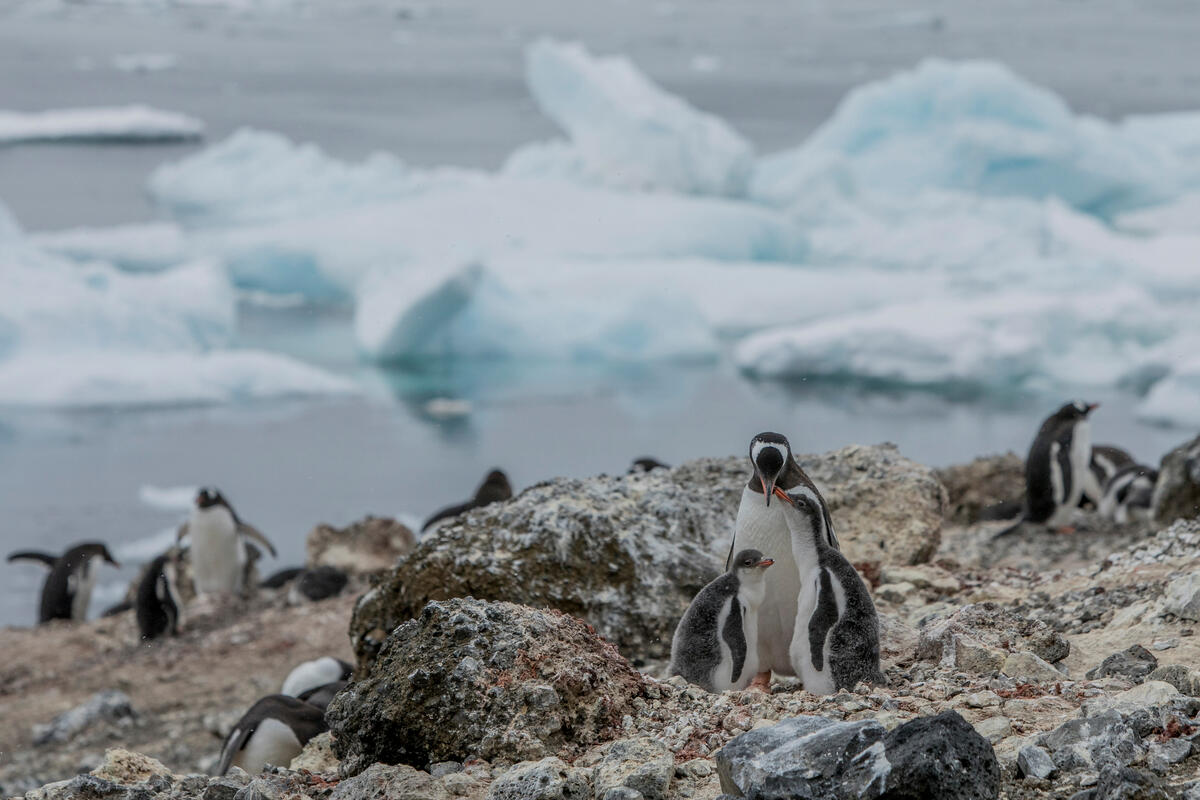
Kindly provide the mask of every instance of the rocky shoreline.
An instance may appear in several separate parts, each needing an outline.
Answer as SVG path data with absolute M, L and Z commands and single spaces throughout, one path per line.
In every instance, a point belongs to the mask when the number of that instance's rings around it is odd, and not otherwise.
M 720 570 L 746 468 L 742 458 L 706 459 L 635 475 L 546 481 L 505 502 L 468 512 L 415 544 L 383 520 L 313 532 L 310 567 L 329 554 L 342 566 L 369 563 L 344 595 L 317 603 L 290 605 L 285 592 L 266 593 L 235 607 L 200 609 L 181 636 L 150 647 L 137 646 L 129 614 L 79 625 L 0 630 L 0 797 L 57 798 L 529 798 L 601 800 L 821 797 L 1071 798 L 1077 800 L 1200 798 L 1200 581 L 1193 569 L 1200 546 L 1200 519 L 1115 525 L 1081 510 L 1070 535 L 1029 528 L 993 543 L 994 523 L 974 523 L 980 508 L 1020 492 L 1020 459 L 1010 454 L 936 472 L 882 444 L 799 458 L 827 498 L 845 552 L 868 581 L 881 618 L 883 667 L 889 683 L 818 698 L 777 677 L 770 691 L 711 694 L 664 673 L 671 632 L 694 592 Z M 323 654 L 358 660 L 356 679 L 329 707 L 330 732 L 312 740 L 297 761 L 256 776 L 207 777 L 224 734 L 255 698 L 274 691 L 294 664 Z M 1194 509 L 1200 486 L 1189 474 L 1188 443 L 1163 462 L 1174 490 L 1155 502 L 1170 515 Z

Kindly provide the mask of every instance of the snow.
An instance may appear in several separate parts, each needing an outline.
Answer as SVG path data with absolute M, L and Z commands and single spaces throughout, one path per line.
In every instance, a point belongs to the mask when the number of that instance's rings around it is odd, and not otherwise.
M 191 508 L 198 490 L 197 486 L 185 486 L 163 487 L 148 484 L 140 487 L 138 491 L 139 500 L 145 505 L 159 510 L 170 511 L 185 511 Z
M 551 176 L 625 188 L 730 196 L 743 194 L 753 165 L 752 146 L 721 119 L 695 109 L 680 98 L 659 88 L 624 57 L 593 58 L 580 44 L 540 40 L 526 50 L 526 81 L 540 109 L 567 133 L 569 140 L 527 146 L 514 153 L 504 167 L 506 174 L 522 176 Z
M 0 145 L 27 142 L 61 142 L 72 141 L 138 143 L 155 143 L 194 140 L 202 137 L 205 125 L 199 120 L 179 113 L 159 110 L 140 105 L 131 105 L 122 107 L 69 109 L 35 112 L 0 111 Z

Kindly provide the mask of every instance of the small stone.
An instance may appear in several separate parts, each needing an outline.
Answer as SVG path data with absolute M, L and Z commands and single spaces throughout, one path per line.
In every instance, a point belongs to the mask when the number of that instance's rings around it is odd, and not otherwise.
M 1192 742 L 1183 738 L 1173 738 L 1162 742 L 1156 741 L 1151 743 L 1147 756 L 1147 764 L 1152 771 L 1162 774 L 1168 771 L 1172 765 L 1182 762 L 1191 755 L 1193 748 Z
M 971 694 L 965 696 L 963 702 L 967 707 L 979 709 L 994 706 L 1000 704 L 1001 699 L 994 691 L 983 691 Z
M 881 586 L 876 590 L 875 595 L 878 599 L 895 604 L 901 604 L 910 596 L 916 592 L 916 588 L 912 583 L 902 582 L 904 583 L 886 584 Z
M 668 747 L 661 741 L 648 736 L 614 742 L 602 748 L 603 755 L 595 768 L 593 781 L 596 797 L 606 797 L 611 789 L 621 787 L 632 789 L 647 800 L 665 800 L 670 782 L 674 774 L 674 756 Z
M 1059 681 L 1064 679 L 1064 675 L 1047 662 L 1031 652 L 1024 651 L 1011 654 L 1006 658 L 1001 669 L 1004 674 L 1022 681 L 1033 683 L 1045 683 Z
M 1159 667 L 1147 676 L 1148 681 L 1162 681 L 1170 684 L 1183 694 L 1194 697 L 1200 697 L 1200 671 L 1181 664 L 1175 664 Z
M 996 716 L 980 721 L 974 725 L 976 731 L 993 745 L 1008 736 L 1012 733 L 1012 722 L 1008 717 L 1000 716 Z
M 1114 710 L 1123 715 L 1130 715 L 1175 701 L 1183 697 L 1175 687 L 1163 681 L 1149 681 L 1112 696 L 1098 697 L 1084 702 L 1083 709 L 1086 717 L 1096 716 L 1106 711 Z
M 1167 639 L 1157 640 L 1152 643 L 1151 648 L 1156 651 L 1162 651 L 1175 648 L 1179 646 L 1180 642 L 1178 638 L 1173 637 Z
M 1200 573 L 1190 572 L 1178 578 L 1169 583 L 1166 589 L 1163 604 L 1164 610 L 1186 620 L 1200 621 Z
M 587 770 L 572 767 L 556 757 L 550 757 L 534 762 L 523 762 L 516 765 L 494 780 L 489 788 L 487 800 L 588 800 L 592 797 Z
M 1018 773 L 1023 777 L 1038 779 L 1047 779 L 1055 772 L 1056 768 L 1049 754 L 1044 748 L 1034 745 L 1028 745 L 1020 749 L 1017 758 Z
M 1086 673 L 1087 679 L 1092 680 L 1104 677 L 1115 676 L 1126 678 L 1134 683 L 1141 683 L 1157 666 L 1157 660 L 1146 648 L 1136 644 L 1124 650 L 1108 656 L 1100 665 Z
M 136 715 L 132 707 L 130 698 L 123 692 L 116 690 L 105 690 L 95 694 L 82 704 L 58 715 L 49 724 L 33 726 L 34 745 L 66 742 L 98 722 L 119 723 L 133 719 Z
M 1000 670 L 1005 662 L 1006 654 L 1002 651 L 985 646 L 966 636 L 954 636 L 954 655 L 957 668 L 969 673 L 980 674 L 991 674 Z
M 1113 617 L 1109 624 L 1110 628 L 1126 628 L 1138 624 L 1147 613 L 1151 610 L 1152 606 L 1151 602 L 1144 601 L 1134 603 L 1121 609 L 1114 613 Z
M 436 763 L 430 765 L 429 772 L 432 777 L 437 778 L 450 774 L 460 772 L 464 769 L 462 763 L 454 761 L 445 761 Z

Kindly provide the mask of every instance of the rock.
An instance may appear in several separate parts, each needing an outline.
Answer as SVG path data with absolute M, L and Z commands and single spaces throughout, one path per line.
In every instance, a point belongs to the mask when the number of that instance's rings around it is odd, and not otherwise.
M 1093 680 L 1104 677 L 1113 676 L 1125 678 L 1134 683 L 1141 683 L 1157 666 L 1157 660 L 1150 652 L 1140 645 L 1135 644 L 1125 650 L 1108 656 L 1099 666 L 1087 672 L 1086 679 Z
M 886 584 L 878 588 L 874 593 L 875 597 L 881 600 L 895 604 L 901 604 L 909 597 L 915 594 L 916 588 L 912 583 L 894 583 Z
M 1200 517 L 1200 435 L 1174 449 L 1163 457 L 1159 471 L 1159 475 L 1151 501 L 1154 519 L 1161 524 L 1168 524 L 1179 518 L 1186 519 Z
M 1163 603 L 1163 609 L 1185 620 L 1200 621 L 1200 574 L 1190 572 L 1171 581 L 1167 587 Z
M 968 464 L 952 466 L 937 470 L 935 474 L 948 491 L 948 506 L 947 519 L 959 525 L 970 525 L 979 520 L 979 513 L 982 509 L 1004 501 L 1016 500 L 1024 496 L 1025 489 L 1024 460 L 1016 454 L 1010 452 L 1003 455 L 977 458 Z
M 1146 677 L 1147 681 L 1160 681 L 1168 683 L 1176 688 L 1180 693 L 1193 697 L 1200 697 L 1200 672 L 1193 668 L 1178 664 L 1174 664 L 1157 668 Z
M 436 778 L 451 774 L 457 773 L 463 771 L 463 766 L 460 762 L 452 761 L 447 761 L 431 764 L 428 771 L 432 776 Z
M 832 722 L 822 717 L 802 716 L 784 720 L 774 725 L 757 728 L 740 735 L 729 742 L 714 755 L 722 791 L 737 796 L 743 796 L 742 788 L 761 783 L 769 774 L 768 770 L 777 769 L 782 765 L 770 762 L 777 752 L 794 741 L 802 741 L 808 736 L 829 726 Z
M 1020 749 L 1017 759 L 1018 774 L 1024 777 L 1038 779 L 1047 779 L 1055 772 L 1056 768 L 1049 754 L 1044 748 L 1033 745 L 1028 745 Z
M 96 776 L 117 783 L 125 784 L 143 782 L 156 775 L 171 776 L 172 772 L 156 759 L 120 748 L 106 750 L 103 762 L 90 773 Z
M 918 631 L 894 616 L 882 612 L 878 612 L 880 652 L 881 660 L 885 668 L 890 665 L 909 662 L 915 655 L 919 638 Z
M 372 670 L 337 696 L 326 712 L 344 774 L 355 774 L 376 761 L 423 766 L 432 762 L 476 758 L 505 764 L 570 753 L 611 738 L 633 699 L 643 691 L 643 678 L 606 642 L 584 623 L 556 611 L 541 611 L 509 603 L 485 602 L 469 598 L 430 603 L 418 618 L 401 625 L 387 639 Z
M 1172 685 L 1163 681 L 1149 681 L 1114 695 L 1098 697 L 1084 702 L 1083 709 L 1085 716 L 1092 717 L 1109 710 L 1115 710 L 1123 716 L 1128 716 L 1144 711 L 1152 710 L 1162 707 L 1183 706 L 1178 701 L 1182 701 L 1186 698 Z
M 1019 652 L 1008 655 L 1001 669 L 1004 674 L 1025 683 L 1050 683 L 1063 680 L 1065 676 L 1044 660 L 1031 652 Z
M 1166 773 L 1172 766 L 1181 762 L 1188 758 L 1193 750 L 1193 743 L 1186 738 L 1172 738 L 1165 741 L 1155 741 L 1150 744 L 1147 756 L 1147 764 L 1151 770 L 1159 774 Z
M 132 707 L 130 699 L 125 693 L 117 690 L 105 690 L 95 694 L 84 703 L 58 715 L 48 725 L 35 725 L 33 731 L 35 745 L 43 745 L 51 743 L 68 741 L 97 722 L 117 723 L 133 719 L 136 715 Z
M 1090 718 L 1069 720 L 1052 731 L 1038 737 L 1037 743 L 1049 750 L 1057 767 L 1066 771 L 1076 771 L 1082 769 L 1094 769 L 1105 764 L 1127 765 L 1141 756 L 1144 750 L 1140 738 L 1126 722 L 1118 711 L 1109 710 Z
M 329 774 L 338 772 L 339 762 L 332 748 L 332 737 L 328 730 L 310 739 L 304 746 L 300 754 L 292 760 L 289 768 L 294 771 L 305 770 L 311 772 Z
M 965 636 L 953 636 L 953 649 L 956 668 L 968 672 L 978 674 L 990 674 L 1000 671 L 1004 664 L 1006 655 L 1003 651 L 983 646 L 969 637 Z
M 1124 766 L 1106 765 L 1100 772 L 1098 783 L 1085 794 L 1081 793 L 1073 796 L 1072 800 L 1083 794 L 1082 800 L 1167 800 L 1170 796 L 1164 789 L 1161 781 L 1153 776 Z
M 202 792 L 200 800 L 236 800 L 238 794 L 250 781 L 249 776 L 239 768 L 235 768 L 225 776 L 212 778 Z
M 450 794 L 430 775 L 406 765 L 374 764 L 355 776 L 341 781 L 330 796 L 329 800 L 450 800 Z
M 674 756 L 664 743 L 648 736 L 631 739 L 625 739 L 603 746 L 603 752 L 594 772 L 595 797 L 606 797 L 609 790 L 619 787 L 633 789 L 646 800 L 666 800 L 668 788 L 675 771 Z
M 548 757 L 539 761 L 523 762 L 514 766 L 492 782 L 487 795 L 488 800 L 591 800 L 590 770 L 574 768 L 555 757 Z
M 1064 637 L 1039 620 L 1018 615 L 993 602 L 983 602 L 963 606 L 946 617 L 934 620 L 923 626 L 917 653 L 919 659 L 940 662 L 948 668 L 956 668 L 958 655 L 954 636 L 965 636 L 985 647 L 1010 653 L 1028 651 L 1050 664 L 1054 664 L 1066 658 L 1070 651 L 1070 645 Z
M 1012 734 L 1012 721 L 1008 717 L 996 716 L 982 720 L 974 725 L 975 731 L 993 745 Z
M 917 718 L 889 732 L 884 738 L 886 762 L 891 767 L 885 779 L 889 797 L 934 798 L 941 800 L 980 800 L 998 798 L 1000 788 L 1000 768 L 991 744 L 981 736 L 956 712 L 948 711 L 932 717 Z
M 319 525 L 309 533 L 306 542 L 306 563 L 309 568 L 324 566 L 334 567 L 352 575 L 383 572 L 394 567 L 398 559 L 411 551 L 416 544 L 416 536 L 409 528 L 393 519 L 369 516 L 340 529 L 326 524 Z
M 673 630 L 695 594 L 721 571 L 748 467 L 746 457 L 695 460 L 674 468 L 627 475 L 554 480 L 534 485 L 509 502 L 488 506 L 451 520 L 430 534 L 356 605 L 350 632 L 361 669 L 368 667 L 386 633 L 417 614 L 428 601 L 463 596 L 517 602 L 535 607 L 551 607 L 586 620 L 625 653 L 649 660 L 668 656 Z M 931 470 L 902 457 L 892 445 L 851 448 L 800 459 L 828 499 L 836 530 L 848 558 L 853 562 L 910 564 L 929 559 L 938 546 L 945 494 Z

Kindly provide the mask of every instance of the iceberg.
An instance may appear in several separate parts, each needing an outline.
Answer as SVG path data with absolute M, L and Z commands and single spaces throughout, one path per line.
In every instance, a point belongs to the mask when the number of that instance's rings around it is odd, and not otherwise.
M 566 132 L 570 140 L 527 145 L 510 156 L 503 169 L 505 174 L 523 177 L 552 177 L 628 189 L 740 197 L 745 192 L 753 164 L 753 147 L 723 120 L 700 111 L 654 84 L 625 57 L 595 58 L 582 45 L 542 39 L 526 49 L 526 81 L 539 108 Z
M 28 142 L 62 142 L 73 141 L 129 143 L 162 143 L 195 140 L 203 137 L 204 125 L 201 121 L 180 113 L 159 110 L 140 105 L 131 105 L 122 107 L 69 109 L 34 112 L 0 111 L 0 145 Z
M 99 228 L 77 228 L 51 232 L 29 234 L 28 239 L 31 244 L 43 251 L 78 261 L 102 261 L 128 272 L 155 272 L 193 259 L 183 230 L 176 223 L 160 222 Z
M 932 58 L 912 70 L 854 89 L 843 99 L 833 116 L 797 148 L 761 159 L 755 169 L 749 194 L 759 201 L 780 206 L 812 201 L 811 193 L 882 193 L 905 195 L 937 187 L 985 195 L 1055 197 L 1079 209 L 1105 216 L 1166 200 L 1178 191 L 1177 159 L 1171 150 L 1098 119 L 1074 115 L 1058 95 L 1024 81 L 1005 66 L 990 62 L 952 63 Z
M 1189 427 L 1200 426 L 1200 358 L 1195 355 L 1200 347 L 1200 340 L 1192 342 L 1191 355 L 1175 361 L 1168 374 L 1152 386 L 1144 399 L 1137 408 L 1137 416 L 1145 421 Z

